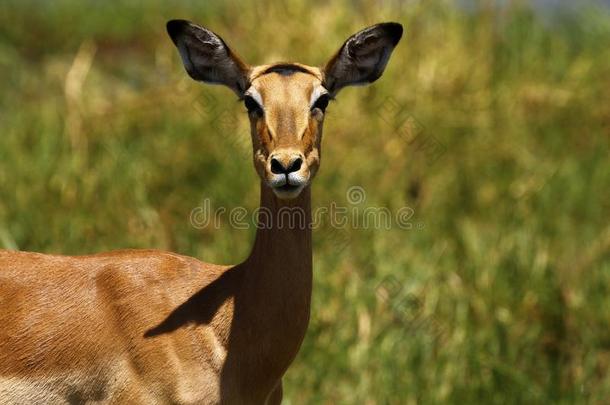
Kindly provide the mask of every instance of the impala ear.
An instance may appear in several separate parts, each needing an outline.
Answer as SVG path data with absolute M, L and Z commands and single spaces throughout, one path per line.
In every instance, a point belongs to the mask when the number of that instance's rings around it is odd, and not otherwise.
M 361 85 L 371 83 L 378 79 L 382 74 L 387 64 L 392 51 L 402 37 L 403 29 L 401 24 L 390 22 L 385 22 L 366 28 L 350 37 L 324 67 L 324 86 L 334 97 L 342 87 L 353 85 Z
M 222 38 L 211 31 L 185 20 L 172 20 L 167 23 L 167 31 L 180 53 L 186 71 L 193 79 L 208 83 L 225 85 L 232 89 L 240 98 L 248 86 L 248 74 L 249 68 L 225 43 Z

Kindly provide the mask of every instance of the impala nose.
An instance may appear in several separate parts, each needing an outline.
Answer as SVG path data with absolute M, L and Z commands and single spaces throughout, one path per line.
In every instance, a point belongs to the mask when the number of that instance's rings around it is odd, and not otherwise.
M 287 175 L 291 173 L 299 171 L 303 162 L 301 155 L 297 154 L 276 154 L 271 157 L 270 166 L 271 172 L 274 174 L 283 174 Z

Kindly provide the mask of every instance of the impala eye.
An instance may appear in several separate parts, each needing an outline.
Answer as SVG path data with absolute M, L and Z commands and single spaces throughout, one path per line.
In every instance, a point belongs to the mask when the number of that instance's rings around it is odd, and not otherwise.
M 330 100 L 330 96 L 327 94 L 322 94 L 316 101 L 312 107 L 312 111 L 317 108 L 321 110 L 323 112 L 325 112 Z
M 255 113 L 258 115 L 262 115 L 262 111 L 263 112 L 261 107 L 256 101 L 253 97 L 246 95 L 244 98 L 244 104 L 249 114 Z

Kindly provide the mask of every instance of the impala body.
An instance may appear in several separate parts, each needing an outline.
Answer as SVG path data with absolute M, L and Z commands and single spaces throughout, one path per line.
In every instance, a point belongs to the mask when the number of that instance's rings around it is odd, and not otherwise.
M 0 404 L 60 404 L 101 403 L 124 404 L 279 404 L 282 397 L 281 379 L 299 350 L 309 322 L 312 279 L 310 184 L 319 167 L 322 126 L 327 105 L 342 87 L 373 82 L 380 77 L 403 31 L 397 23 L 383 23 L 365 29 L 350 37 L 323 68 L 293 63 L 281 63 L 252 67 L 242 62 L 216 33 L 186 21 L 173 20 L 167 24 L 168 33 L 179 51 L 188 74 L 196 80 L 228 86 L 244 101 L 251 124 L 254 166 L 261 180 L 261 204 L 274 222 L 259 225 L 251 254 L 243 263 L 233 266 L 213 265 L 173 253 L 153 250 L 131 250 L 72 257 L 0 250 Z M 288 223 L 277 220 L 286 209 L 296 213 L 301 221 Z

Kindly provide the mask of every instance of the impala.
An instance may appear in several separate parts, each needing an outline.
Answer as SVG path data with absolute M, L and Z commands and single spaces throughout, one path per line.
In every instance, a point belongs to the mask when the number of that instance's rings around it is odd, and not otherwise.
M 322 129 L 326 107 L 343 87 L 373 82 L 381 76 L 393 50 L 402 36 L 402 25 L 385 22 L 365 29 L 350 37 L 322 69 L 297 63 L 278 63 L 253 67 L 244 63 L 216 33 L 187 21 L 171 20 L 166 28 L 181 56 L 186 71 L 194 80 L 226 85 L 244 101 L 251 125 L 254 166 L 260 178 L 261 204 L 272 216 L 289 207 L 304 214 L 304 226 L 288 226 L 277 221 L 270 226 L 258 226 L 253 248 L 245 262 L 232 266 L 209 264 L 173 253 L 153 250 L 128 250 L 74 257 L 0 250 L 0 404 L 112 403 L 117 404 L 278 404 L 283 396 L 281 378 L 297 354 L 309 322 L 312 285 L 312 264 L 310 184 L 320 165 Z

